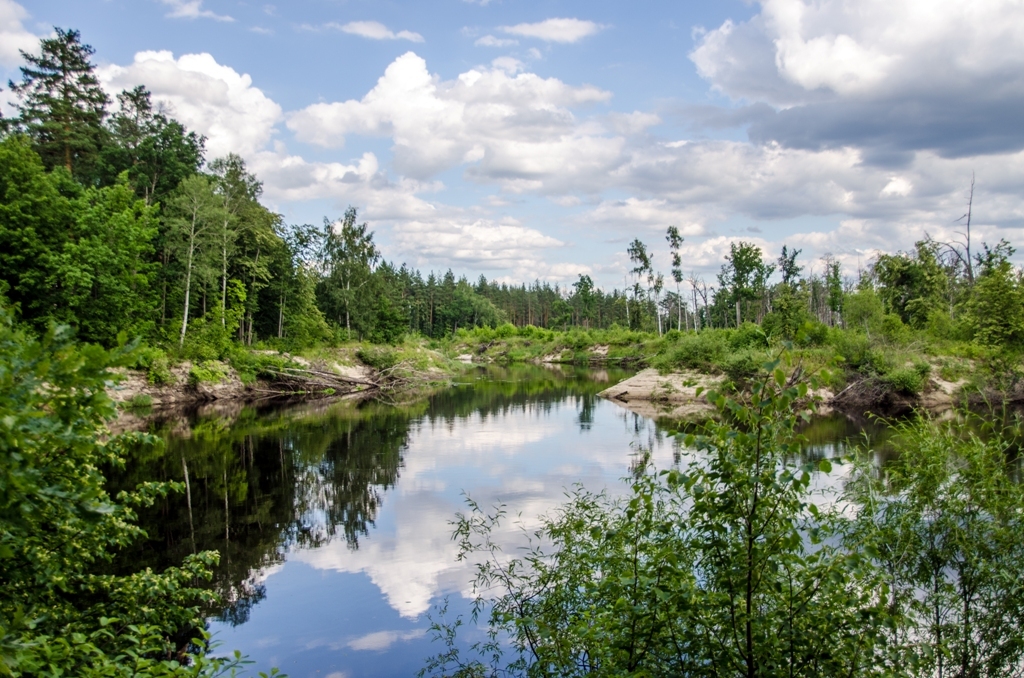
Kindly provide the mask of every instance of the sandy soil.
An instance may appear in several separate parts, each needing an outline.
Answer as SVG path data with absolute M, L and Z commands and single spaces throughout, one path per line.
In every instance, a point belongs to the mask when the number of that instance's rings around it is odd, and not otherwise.
M 696 389 L 702 386 L 705 390 L 716 386 L 721 382 L 714 377 L 690 372 L 673 373 L 662 375 L 655 369 L 645 369 L 633 376 L 597 394 L 635 413 L 652 418 L 670 418 L 678 420 L 702 418 L 715 411 L 714 407 L 707 402 L 703 394 L 697 396 Z

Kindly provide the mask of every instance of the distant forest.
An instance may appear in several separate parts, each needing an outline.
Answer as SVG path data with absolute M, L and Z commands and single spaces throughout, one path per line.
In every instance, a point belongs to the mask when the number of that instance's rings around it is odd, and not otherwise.
M 384 259 L 367 225 L 352 207 L 341 218 L 318 225 L 289 225 L 261 204 L 262 184 L 238 155 L 207 159 L 204 139 L 155 105 L 145 86 L 121 92 L 113 103 L 99 84 L 91 59 L 93 51 L 74 30 L 56 29 L 54 37 L 42 39 L 39 56 L 25 53 L 20 82 L 9 84 L 19 114 L 0 123 L 0 294 L 17 307 L 22 320 L 40 329 L 53 321 L 73 326 L 82 340 L 112 346 L 121 332 L 168 346 L 228 339 L 248 346 L 261 341 L 296 347 L 353 339 L 392 343 L 409 332 L 437 339 L 473 326 L 530 325 L 552 329 L 625 327 L 659 333 L 759 323 L 771 335 L 790 336 L 806 323 L 867 329 L 887 320 L 943 335 L 988 333 L 1022 343 L 1021 276 L 1008 262 L 1014 250 L 1007 242 L 971 249 L 969 210 L 964 241 L 952 244 L 923 239 L 912 252 L 881 255 L 852 277 L 832 255 L 821 258 L 820 273 L 806 276 L 797 261 L 800 251 L 785 247 L 773 258 L 752 243 L 734 242 L 715 280 L 690 273 L 680 253 L 683 240 L 675 226 L 664 234 L 672 258 L 661 273 L 647 245 L 637 238 L 626 249 L 632 264 L 623 289 L 602 290 L 585 274 L 568 286 L 539 281 L 511 285 L 480 278 L 474 282 L 451 271 L 425 273 Z M 971 313 L 980 302 L 976 283 L 988 275 L 989 303 L 1002 309 L 997 313 Z

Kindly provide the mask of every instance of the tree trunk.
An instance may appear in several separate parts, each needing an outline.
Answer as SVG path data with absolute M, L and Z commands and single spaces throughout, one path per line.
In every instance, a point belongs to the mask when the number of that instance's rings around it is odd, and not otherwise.
M 184 339 L 186 334 L 189 314 L 190 296 L 191 275 L 193 260 L 195 237 L 194 219 L 193 226 L 190 236 L 186 270 L 185 295 L 182 324 L 180 333 L 179 346 L 183 346 Z
M 226 220 L 224 225 L 225 231 L 222 242 L 222 284 L 221 315 L 222 327 L 226 327 L 226 292 L 227 270 L 227 254 L 226 250 L 227 238 L 226 232 L 227 226 Z
M 737 300 L 735 305 L 736 319 L 736 325 L 737 329 L 740 326 L 741 310 L 740 302 L 741 301 Z

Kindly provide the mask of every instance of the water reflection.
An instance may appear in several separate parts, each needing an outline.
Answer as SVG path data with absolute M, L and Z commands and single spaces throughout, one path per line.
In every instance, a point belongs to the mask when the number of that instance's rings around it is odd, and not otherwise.
M 218 549 L 223 557 L 213 584 L 226 604 L 210 612 L 212 629 L 226 648 L 247 652 L 262 669 L 276 664 L 292 675 L 412 675 L 432 650 L 426 632 L 428 610 L 450 594 L 455 612 L 466 608 L 473 563 L 457 562 L 449 521 L 464 505 L 464 491 L 485 506 L 504 503 L 527 530 L 564 501 L 566 489 L 579 482 L 591 489 L 620 488 L 638 449 L 649 449 L 655 465 L 664 468 L 680 461 L 679 443 L 651 421 L 596 397 L 598 391 L 628 375 L 612 370 L 593 372 L 523 366 L 511 370 L 488 367 L 466 375 L 462 384 L 411 406 L 395 407 L 372 403 L 313 403 L 281 409 L 245 408 L 234 412 L 172 417 L 153 424 L 153 431 L 167 438 L 164 452 L 140 450 L 113 483 L 124 487 L 148 480 L 188 480 L 189 490 L 140 513 L 149 538 L 124 553 L 121 561 L 160 569 L 176 563 L 193 550 Z M 814 423 L 807 431 L 809 456 L 835 456 L 846 425 L 853 437 L 863 429 L 837 421 Z M 499 538 L 510 551 L 523 542 L 523 534 L 511 523 Z

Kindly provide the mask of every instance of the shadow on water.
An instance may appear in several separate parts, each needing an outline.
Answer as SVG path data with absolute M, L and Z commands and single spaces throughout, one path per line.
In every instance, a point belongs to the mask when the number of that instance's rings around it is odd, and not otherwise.
M 576 405 L 580 430 L 591 427 L 598 391 L 629 375 L 627 371 L 560 367 L 520 366 L 505 368 L 488 366 L 466 373 L 455 386 L 411 405 L 395 406 L 372 402 L 319 402 L 279 407 L 243 407 L 221 412 L 167 414 L 150 422 L 148 430 L 166 441 L 162 449 L 140 448 L 128 459 L 124 470 L 110 472 L 111 489 L 115 492 L 148 481 L 178 481 L 188 488 L 138 512 L 141 525 L 149 536 L 121 552 L 112 568 L 127 571 L 149 566 L 157 570 L 180 564 L 185 555 L 204 550 L 218 550 L 222 556 L 211 585 L 224 603 L 207 614 L 235 626 L 246 622 L 254 606 L 265 597 L 264 574 L 283 563 L 289 548 L 317 548 L 342 538 L 350 549 L 358 549 L 361 538 L 372 529 L 387 492 L 398 482 L 411 431 L 421 425 L 454 425 L 457 420 L 475 416 L 486 417 L 534 407 L 546 412 L 564 402 Z

